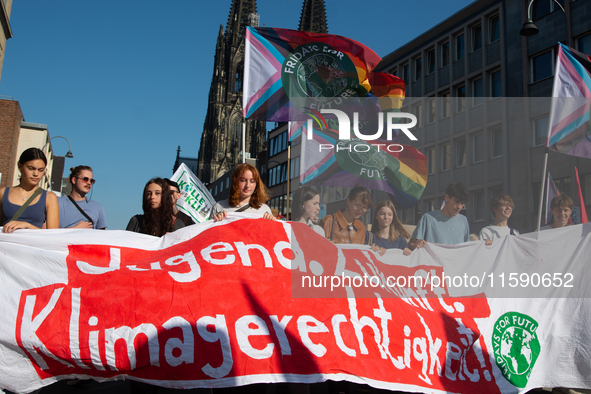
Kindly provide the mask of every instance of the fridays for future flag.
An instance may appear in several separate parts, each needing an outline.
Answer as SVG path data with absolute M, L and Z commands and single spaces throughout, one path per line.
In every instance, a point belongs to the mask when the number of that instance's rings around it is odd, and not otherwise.
M 192 218 L 195 223 L 201 223 L 209 219 L 210 213 L 213 206 L 216 202 L 207 189 L 191 170 L 182 162 L 181 164 L 170 179 L 178 183 L 181 191 L 181 197 L 177 202 L 177 208 Z
M 591 158 L 591 128 L 590 117 L 591 95 L 591 57 L 559 43 L 554 81 L 552 107 L 550 117 L 550 125 L 548 134 L 547 145 L 550 149 L 558 152 L 581 157 Z
M 345 380 L 391 390 L 438 393 L 523 393 L 535 387 L 570 387 L 591 388 L 591 303 L 589 291 L 591 271 L 587 269 L 591 245 L 591 223 L 505 238 L 488 247 L 477 241 L 453 246 L 429 244 L 407 256 L 395 248 L 381 257 L 365 246 L 334 245 L 302 223 L 271 222 L 251 215 L 230 214 L 226 221 L 189 226 L 160 238 L 131 232 L 59 229 L 55 230 L 19 230 L 12 234 L 0 234 L 0 355 L 0 388 L 24 394 L 62 379 L 91 378 L 100 381 L 127 378 L 169 388 L 226 387 L 269 382 L 313 383 L 328 380 Z
M 243 114 L 244 118 L 272 121 L 284 121 L 295 120 L 290 98 L 315 98 L 327 101 L 322 103 L 327 106 L 332 101 L 348 97 L 365 97 L 371 89 L 368 76 L 381 59 L 374 51 L 352 39 L 340 36 L 274 28 L 259 28 L 246 27 L 244 85 L 243 95 L 244 99 Z M 381 94 L 391 97 L 404 94 L 403 83 L 391 88 L 384 88 L 385 78 L 376 78 Z

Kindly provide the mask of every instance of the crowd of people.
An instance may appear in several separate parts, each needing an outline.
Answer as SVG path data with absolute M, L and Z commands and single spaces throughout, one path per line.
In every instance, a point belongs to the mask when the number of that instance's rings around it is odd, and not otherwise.
M 489 203 L 494 219 L 492 224 L 483 228 L 478 236 L 470 233 L 467 218 L 459 214 L 469 200 L 469 192 L 461 182 L 454 182 L 447 186 L 442 209 L 424 213 L 411 236 L 399 220 L 393 202 L 389 200 L 380 201 L 376 206 L 369 231 L 360 219 L 374 205 L 371 194 L 366 188 L 359 186 L 352 188 L 347 198 L 345 207 L 319 220 L 320 198 L 319 192 L 309 186 L 302 186 L 293 194 L 292 221 L 304 223 L 320 235 L 337 244 L 364 244 L 383 255 L 387 249 L 401 249 L 404 255 L 408 255 L 415 249 L 424 247 L 428 242 L 451 245 L 478 239 L 489 245 L 497 239 L 510 235 L 519 235 L 518 231 L 507 224 L 515 206 L 509 194 L 499 194 Z M 0 189 L 0 206 L 2 231 L 8 234 L 20 229 L 47 229 L 64 228 L 107 229 L 103 206 L 87 196 L 95 183 L 91 167 L 82 165 L 72 168 L 68 180 L 71 185 L 70 195 L 57 197 L 55 193 L 41 189 L 39 184 L 46 170 L 47 160 L 43 151 L 37 148 L 29 148 L 22 153 L 17 164 L 21 174 L 18 185 Z M 130 220 L 126 230 L 160 237 L 194 223 L 190 217 L 178 209 L 177 202 L 181 196 L 181 191 L 177 182 L 164 178 L 152 178 L 144 187 L 142 198 L 143 214 L 135 215 Z M 254 166 L 245 163 L 236 166 L 232 174 L 228 199 L 217 202 L 212 209 L 210 219 L 217 222 L 225 219 L 229 212 L 241 212 L 254 214 L 269 220 L 277 220 L 266 202 L 270 196 L 258 171 Z M 540 230 L 563 227 L 573 223 L 569 219 L 573 209 L 573 202 L 571 198 L 563 194 L 552 199 L 550 207 L 553 220 Z

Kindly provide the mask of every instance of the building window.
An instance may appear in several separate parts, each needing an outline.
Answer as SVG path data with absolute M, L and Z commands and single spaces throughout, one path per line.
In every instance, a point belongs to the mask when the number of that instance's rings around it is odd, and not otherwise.
M 287 163 L 282 163 L 282 164 L 272 168 L 269 171 L 269 175 L 268 186 L 271 187 L 282 183 L 287 181 Z
M 442 119 L 446 118 L 450 116 L 450 93 L 449 92 L 445 92 L 440 95 L 441 104 L 441 117 Z
M 428 51 L 427 56 L 428 63 L 427 74 L 431 74 L 434 73 L 435 69 L 435 51 L 436 50 L 432 49 Z
M 428 122 L 429 124 L 435 122 L 435 118 L 436 108 L 435 98 L 431 98 L 428 102 Z
M 422 106 L 419 102 L 419 104 L 416 104 L 413 108 L 413 113 L 416 117 L 417 119 L 417 123 L 416 127 L 422 127 Z
M 503 152 L 503 146 L 502 129 L 500 126 L 495 128 L 490 131 L 491 141 L 491 157 L 494 158 L 502 156 Z
M 430 200 L 425 202 L 425 207 L 426 211 L 424 212 L 430 212 L 435 210 L 434 201 L 435 200 Z
M 549 119 L 548 115 L 543 117 L 539 118 L 533 120 L 533 147 L 537 146 L 546 145 L 548 133 L 549 123 Z
M 578 48 L 579 51 L 586 54 L 591 54 L 591 34 L 587 34 L 577 40 Z
M 441 44 L 441 68 L 448 66 L 449 62 L 449 41 L 448 41 Z
M 490 87 L 491 97 L 495 98 L 497 97 L 501 97 L 502 93 L 501 75 L 501 71 L 497 69 L 497 71 L 491 73 L 490 76 Z
M 481 25 L 479 24 L 477 25 L 472 27 L 471 30 L 472 36 L 471 34 L 472 44 L 472 52 L 474 52 L 481 49 L 482 45 L 482 32 Z
M 455 60 L 459 60 L 464 58 L 464 34 L 461 34 L 455 37 Z
M 428 174 L 434 174 L 435 172 L 435 150 L 434 148 L 430 148 L 426 150 L 426 155 L 428 162 Z
M 531 60 L 531 82 L 534 83 L 553 76 L 553 72 L 554 60 L 553 50 L 551 50 L 532 57 Z
M 466 141 L 465 137 L 460 139 L 456 140 L 455 144 L 456 158 L 456 167 L 462 167 L 466 165 Z
M 226 185 L 225 189 L 229 189 L 230 183 L 230 177 L 229 177 L 227 178 L 226 179 Z
M 407 63 L 402 66 L 402 78 L 404 82 L 408 82 L 409 80 L 409 64 Z
M 483 161 L 485 157 L 485 149 L 484 144 L 485 142 L 484 137 L 484 133 L 480 132 L 473 135 L 472 140 L 473 138 L 473 163 L 477 163 Z
M 534 2 L 532 8 L 532 17 L 534 21 L 538 20 L 555 11 L 560 10 L 560 5 L 555 4 L 553 0 L 539 0 Z M 563 8 L 564 8 L 564 0 L 557 0 Z
M 414 60 L 415 70 L 414 69 L 415 74 L 414 77 L 415 81 L 417 81 L 421 79 L 422 73 L 422 59 L 423 58 L 419 57 Z
M 500 24 L 499 17 L 500 16 L 496 15 L 489 18 L 489 43 L 492 43 L 496 41 L 500 40 Z
M 287 130 L 277 136 L 270 139 L 269 144 L 269 155 L 270 157 L 287 150 L 288 136 Z
M 478 78 L 478 79 L 473 80 L 472 84 L 473 102 L 473 106 L 477 106 L 482 104 L 484 92 L 483 91 L 483 82 L 482 78 Z
M 457 112 L 461 112 L 465 110 L 465 102 L 466 92 L 465 85 L 461 85 L 461 86 L 456 87 L 457 107 L 456 106 Z
M 473 191 L 473 196 L 472 200 L 473 200 L 472 206 L 473 204 L 473 213 L 474 221 L 483 221 L 484 219 L 484 195 L 483 191 L 475 191 L 474 193 Z
M 448 143 L 441 145 L 441 156 L 442 160 L 441 163 L 441 171 L 446 171 L 450 169 L 451 161 L 451 148 L 449 143 Z
M 300 157 L 298 156 L 290 161 L 290 179 L 294 178 L 299 177 L 300 173 Z

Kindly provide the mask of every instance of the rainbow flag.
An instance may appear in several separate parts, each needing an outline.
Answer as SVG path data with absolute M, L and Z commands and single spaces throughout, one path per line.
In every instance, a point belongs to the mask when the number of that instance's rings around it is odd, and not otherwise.
M 349 38 L 333 35 L 304 32 L 293 30 L 273 28 L 258 28 L 248 27 L 246 33 L 243 95 L 244 99 L 243 112 L 244 118 L 272 121 L 284 121 L 293 120 L 291 99 L 296 98 L 310 98 L 322 100 L 326 98 L 338 99 L 344 97 L 365 97 L 371 90 L 368 74 L 375 68 L 381 59 L 375 52 L 363 45 Z M 324 100 L 330 105 L 330 100 Z
M 562 153 L 591 159 L 591 130 L 589 117 L 591 101 L 591 57 L 559 43 L 553 91 L 553 98 L 550 120 L 550 125 L 547 143 L 549 149 Z
M 382 140 L 366 141 L 355 138 L 348 140 L 338 140 L 338 132 L 334 130 L 318 130 L 314 129 L 313 138 L 309 140 L 304 133 L 301 139 L 300 178 L 300 184 L 348 187 L 362 186 L 368 189 L 385 191 L 393 196 L 396 209 L 404 209 L 412 207 L 418 202 L 427 184 L 427 159 L 423 154 L 413 147 L 401 144 L 387 144 Z

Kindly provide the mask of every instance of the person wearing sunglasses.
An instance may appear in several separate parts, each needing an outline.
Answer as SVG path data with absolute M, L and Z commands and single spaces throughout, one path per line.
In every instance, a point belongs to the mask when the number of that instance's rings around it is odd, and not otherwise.
M 71 172 L 68 179 L 72 186 L 72 190 L 69 196 L 62 196 L 58 198 L 59 206 L 60 228 L 104 229 L 107 227 L 105 217 L 104 210 L 101 204 L 87 197 L 87 196 L 95 182 L 93 176 L 92 167 L 81 165 L 70 169 Z

